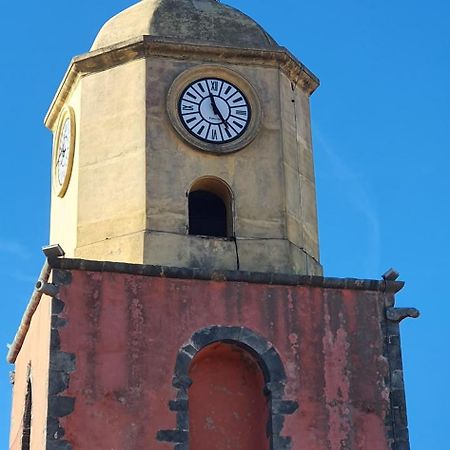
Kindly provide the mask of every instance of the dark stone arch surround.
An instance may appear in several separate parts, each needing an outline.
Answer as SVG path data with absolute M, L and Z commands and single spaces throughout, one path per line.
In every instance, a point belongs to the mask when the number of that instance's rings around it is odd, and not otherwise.
M 177 428 L 172 430 L 161 430 L 156 434 L 159 441 L 173 443 L 174 450 L 189 450 L 189 429 L 188 390 L 192 382 L 188 375 L 191 362 L 197 353 L 209 345 L 218 342 L 230 343 L 241 347 L 251 353 L 256 359 L 263 373 L 265 381 L 265 392 L 269 399 L 269 417 L 268 432 L 270 436 L 270 450 L 291 450 L 291 437 L 280 436 L 284 423 L 284 416 L 292 414 L 298 409 L 298 403 L 284 399 L 284 393 L 286 381 L 286 374 L 280 357 L 271 343 L 251 330 L 244 327 L 211 326 L 197 331 L 188 342 L 178 352 L 172 384 L 177 390 L 176 399 L 169 402 L 169 409 L 177 414 Z

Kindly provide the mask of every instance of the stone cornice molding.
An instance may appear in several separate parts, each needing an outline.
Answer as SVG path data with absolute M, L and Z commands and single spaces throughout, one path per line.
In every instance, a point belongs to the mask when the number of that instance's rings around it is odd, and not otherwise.
M 279 68 L 295 85 L 299 85 L 309 96 L 315 91 L 320 83 L 317 77 L 310 71 L 286 49 L 282 47 L 273 50 L 259 49 L 248 49 L 212 46 L 205 44 L 181 42 L 175 39 L 166 38 L 162 39 L 151 36 L 141 36 L 116 45 L 87 53 L 73 58 L 45 118 L 44 122 L 47 128 L 52 129 L 59 114 L 64 104 L 80 77 L 93 73 L 100 72 L 128 62 L 152 56 L 161 57 L 167 57 L 184 60 L 188 57 L 210 63 L 218 63 L 237 64 Z
M 324 277 L 320 276 L 261 272 L 239 271 L 182 268 L 117 262 L 64 258 L 50 258 L 49 263 L 51 268 L 68 271 L 73 270 L 97 272 L 109 272 L 154 277 L 181 279 L 188 279 L 206 281 L 241 282 L 255 284 L 261 284 L 295 286 L 302 286 L 325 289 L 344 289 L 362 291 L 372 291 L 392 295 L 400 291 L 406 284 L 402 281 L 394 281 L 363 279 Z M 389 300 L 389 307 L 393 306 Z

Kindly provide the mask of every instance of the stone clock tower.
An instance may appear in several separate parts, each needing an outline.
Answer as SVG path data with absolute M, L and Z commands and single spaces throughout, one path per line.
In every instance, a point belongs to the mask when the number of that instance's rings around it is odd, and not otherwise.
M 399 338 L 399 322 L 417 310 L 394 308 L 394 295 L 403 285 L 391 269 L 381 281 L 324 278 L 320 266 L 309 98 L 320 83 L 313 74 L 248 16 L 215 0 L 142 0 L 105 23 L 89 52 L 73 59 L 44 122 L 53 133 L 52 184 L 50 246 L 45 248 L 46 262 L 7 358 L 16 365 L 10 449 L 35 450 L 324 450 L 397 450 L 409 448 Z
M 308 96 L 318 87 L 318 79 L 252 20 L 239 12 L 214 0 L 190 0 L 154 1 L 146 0 L 138 3 L 107 22 L 98 35 L 89 53 L 74 59 L 44 122 L 55 134 L 54 160 L 56 164 L 51 212 L 51 241 L 60 243 L 68 255 L 81 258 L 197 268 L 201 267 L 309 274 L 320 274 L 314 177 Z M 206 239 L 193 231 L 189 223 L 189 194 L 203 190 L 217 196 L 226 206 L 226 236 Z M 71 111 L 73 140 L 72 172 L 65 168 L 66 179 L 58 181 L 58 144 L 67 111 Z M 64 193 L 59 188 L 62 182 L 68 184 Z

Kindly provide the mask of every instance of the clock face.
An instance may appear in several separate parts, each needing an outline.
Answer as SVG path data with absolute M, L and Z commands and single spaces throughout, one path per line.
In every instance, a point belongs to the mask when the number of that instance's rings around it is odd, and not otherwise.
M 181 122 L 188 132 L 198 139 L 206 143 L 223 144 L 236 140 L 244 134 L 248 127 L 251 119 L 251 107 L 245 95 L 232 83 L 219 78 L 203 78 L 190 83 L 181 94 L 178 106 L 178 112 Z
M 75 116 L 72 108 L 67 107 L 63 114 L 56 134 L 55 147 L 55 169 L 54 184 L 59 197 L 63 197 L 68 187 L 72 170 L 75 142 Z
M 58 142 L 58 149 L 56 167 L 57 181 L 59 186 L 63 186 L 68 172 L 70 151 L 71 135 L 71 122 L 68 116 L 64 121 L 60 131 Z

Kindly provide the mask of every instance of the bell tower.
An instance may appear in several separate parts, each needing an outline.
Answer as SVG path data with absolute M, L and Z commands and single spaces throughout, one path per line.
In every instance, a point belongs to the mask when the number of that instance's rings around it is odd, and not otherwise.
M 239 12 L 214 0 L 143 0 L 105 23 L 88 54 L 75 58 L 44 122 L 55 134 L 51 232 L 51 241 L 60 243 L 68 255 L 81 258 L 197 268 L 206 266 L 216 269 L 320 275 L 316 205 L 309 108 L 309 97 L 318 85 L 318 79 L 252 20 Z M 192 211 L 201 192 L 208 193 L 225 207 L 226 233 L 208 230 L 208 220 L 214 222 L 214 212 L 205 199 L 200 210 Z M 71 146 L 60 158 L 68 119 L 71 123 Z M 200 215 L 207 229 L 197 229 L 189 221 Z
M 309 99 L 319 83 L 316 77 L 286 49 L 280 46 L 250 17 L 215 0 L 142 0 L 106 22 L 89 52 L 73 59 L 44 121 L 53 134 L 50 245 L 44 248 L 45 263 L 7 357 L 15 367 L 10 450 L 409 450 L 399 325 L 404 318 L 419 316 L 414 308 L 395 308 L 395 294 L 404 286 L 393 269 L 378 280 L 324 278 L 320 264 Z

